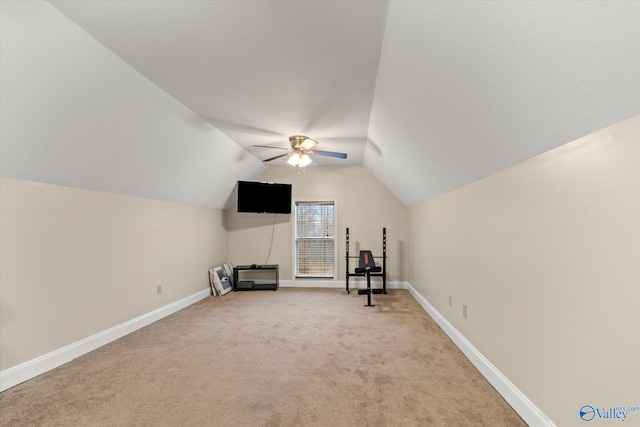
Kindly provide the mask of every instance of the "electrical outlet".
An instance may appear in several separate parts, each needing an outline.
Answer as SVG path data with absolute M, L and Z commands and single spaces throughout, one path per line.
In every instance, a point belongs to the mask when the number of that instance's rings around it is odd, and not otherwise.
M 467 306 L 468 305 L 464 304 L 462 306 L 462 314 L 463 318 L 467 319 Z
M 452 307 L 453 305 L 453 298 L 451 294 L 449 297 L 449 306 Z
M 162 294 L 162 287 L 163 286 L 159 285 L 157 287 L 157 293 L 158 295 Z

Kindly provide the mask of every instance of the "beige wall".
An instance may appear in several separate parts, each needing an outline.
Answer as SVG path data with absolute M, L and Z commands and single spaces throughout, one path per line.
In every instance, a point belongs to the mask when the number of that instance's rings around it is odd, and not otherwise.
M 208 268 L 226 261 L 226 234 L 221 210 L 1 178 L 0 183 L 0 315 L 0 371 L 48 353 L 193 294 L 208 287 Z M 163 293 L 158 296 L 155 288 L 162 285 Z
M 345 281 L 345 228 L 350 227 L 350 253 L 356 256 L 359 249 L 372 249 L 374 256 L 382 256 L 382 228 L 387 227 L 388 281 L 405 281 L 407 260 L 406 247 L 408 243 L 408 209 L 386 189 L 364 167 L 359 166 L 307 168 L 305 175 L 296 175 L 296 168 L 288 167 L 268 168 L 259 181 L 286 183 L 292 184 L 292 198 L 302 200 L 329 199 L 337 202 L 338 249 L 338 280 Z M 235 264 L 265 263 L 268 254 L 274 215 L 238 213 L 235 205 L 228 210 L 229 258 Z M 268 263 L 280 264 L 281 280 L 292 280 L 292 218 L 287 215 L 277 215 L 273 247 Z
M 410 209 L 411 233 L 409 282 L 534 403 L 559 426 L 583 425 L 577 411 L 584 405 L 605 407 L 640 404 L 640 194 L 640 115 L 414 207 Z M 462 304 L 468 304 L 468 319 L 462 317 Z M 453 308 L 448 305 L 448 296 L 453 295 Z M 640 423 L 640 414 L 631 414 L 635 421 Z

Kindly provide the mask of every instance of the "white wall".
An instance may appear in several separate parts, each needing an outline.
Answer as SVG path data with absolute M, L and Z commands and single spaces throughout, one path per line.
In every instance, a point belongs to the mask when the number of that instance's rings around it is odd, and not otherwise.
M 579 426 L 584 424 L 577 413 L 584 404 L 605 408 L 620 406 L 640 406 L 640 309 L 640 115 L 629 119 L 453 191 L 410 208 L 411 233 L 409 282 L 492 363 L 558 426 Z M 640 423 L 640 413 L 630 414 L 627 424 Z M 462 304 L 468 304 L 468 319 L 462 317 Z M 452 307 L 447 303 L 450 295 L 454 297 Z M 606 425 L 595 420 L 589 425 Z
M 208 268 L 226 261 L 226 235 L 222 210 L 2 178 L 0 184 L 0 367 L 2 371 L 54 351 L 208 288 Z M 157 295 L 157 285 L 162 285 L 162 293 Z
M 218 208 L 224 207 L 238 178 L 258 177 L 265 167 L 228 137 L 163 91 L 94 39 L 46 1 L 1 1 L 0 47 L 1 85 L 0 112 L 2 123 L 0 130 L 0 173 L 6 177 Z
M 345 280 L 345 228 L 350 227 L 350 255 L 358 255 L 358 250 L 370 249 L 375 256 L 382 256 L 382 228 L 387 227 L 388 280 L 397 282 L 406 281 L 407 248 L 409 236 L 408 219 L 408 210 L 362 166 L 308 168 L 305 174 L 297 176 L 295 167 L 268 168 L 261 177 L 260 181 L 287 183 L 292 184 L 292 198 L 302 200 L 324 199 L 335 200 L 337 204 L 337 248 L 337 280 Z M 272 215 L 238 213 L 234 206 L 228 210 L 229 258 L 235 264 L 265 263 L 268 251 L 274 219 Z M 274 243 L 269 262 L 279 264 L 281 279 L 292 280 L 292 218 L 287 215 L 278 215 L 274 236 Z M 351 273 L 356 265 L 351 264 Z
M 407 206 L 412 206 L 639 113 L 640 89 L 638 66 L 640 62 L 640 2 L 630 1 L 390 1 L 368 132 L 369 143 L 366 148 L 364 165 Z
M 218 130 L 173 99 L 44 1 L 1 1 L 1 6 L 0 153 L 1 190 L 0 367 L 1 372 L 181 299 L 208 287 L 207 268 L 226 260 L 226 233 L 221 208 L 225 205 L 239 175 L 257 176 L 265 167 Z M 156 285 L 163 285 L 163 293 L 156 296 Z M 168 200 L 189 205 L 150 200 Z

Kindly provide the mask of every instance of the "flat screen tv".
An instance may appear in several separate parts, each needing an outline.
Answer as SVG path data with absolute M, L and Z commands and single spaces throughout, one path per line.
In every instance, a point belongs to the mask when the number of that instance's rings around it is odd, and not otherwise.
M 238 212 L 251 213 L 291 214 L 292 189 L 291 184 L 286 184 L 259 182 L 238 181 L 238 201 L 237 208 Z

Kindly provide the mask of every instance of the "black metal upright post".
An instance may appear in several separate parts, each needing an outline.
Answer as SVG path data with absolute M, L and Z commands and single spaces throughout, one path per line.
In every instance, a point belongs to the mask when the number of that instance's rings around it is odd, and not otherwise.
M 349 264 L 349 228 L 346 228 L 346 280 L 346 293 L 349 294 L 349 279 L 350 275 Z
M 367 286 L 367 302 L 366 306 L 371 307 L 376 306 L 372 304 L 371 303 L 371 296 L 372 292 L 371 285 L 370 272 L 368 271 L 366 272 Z
M 386 252 L 386 228 L 387 227 L 383 228 L 383 265 L 382 269 L 383 289 L 383 293 L 387 295 L 386 284 L 386 258 L 387 260 Z

